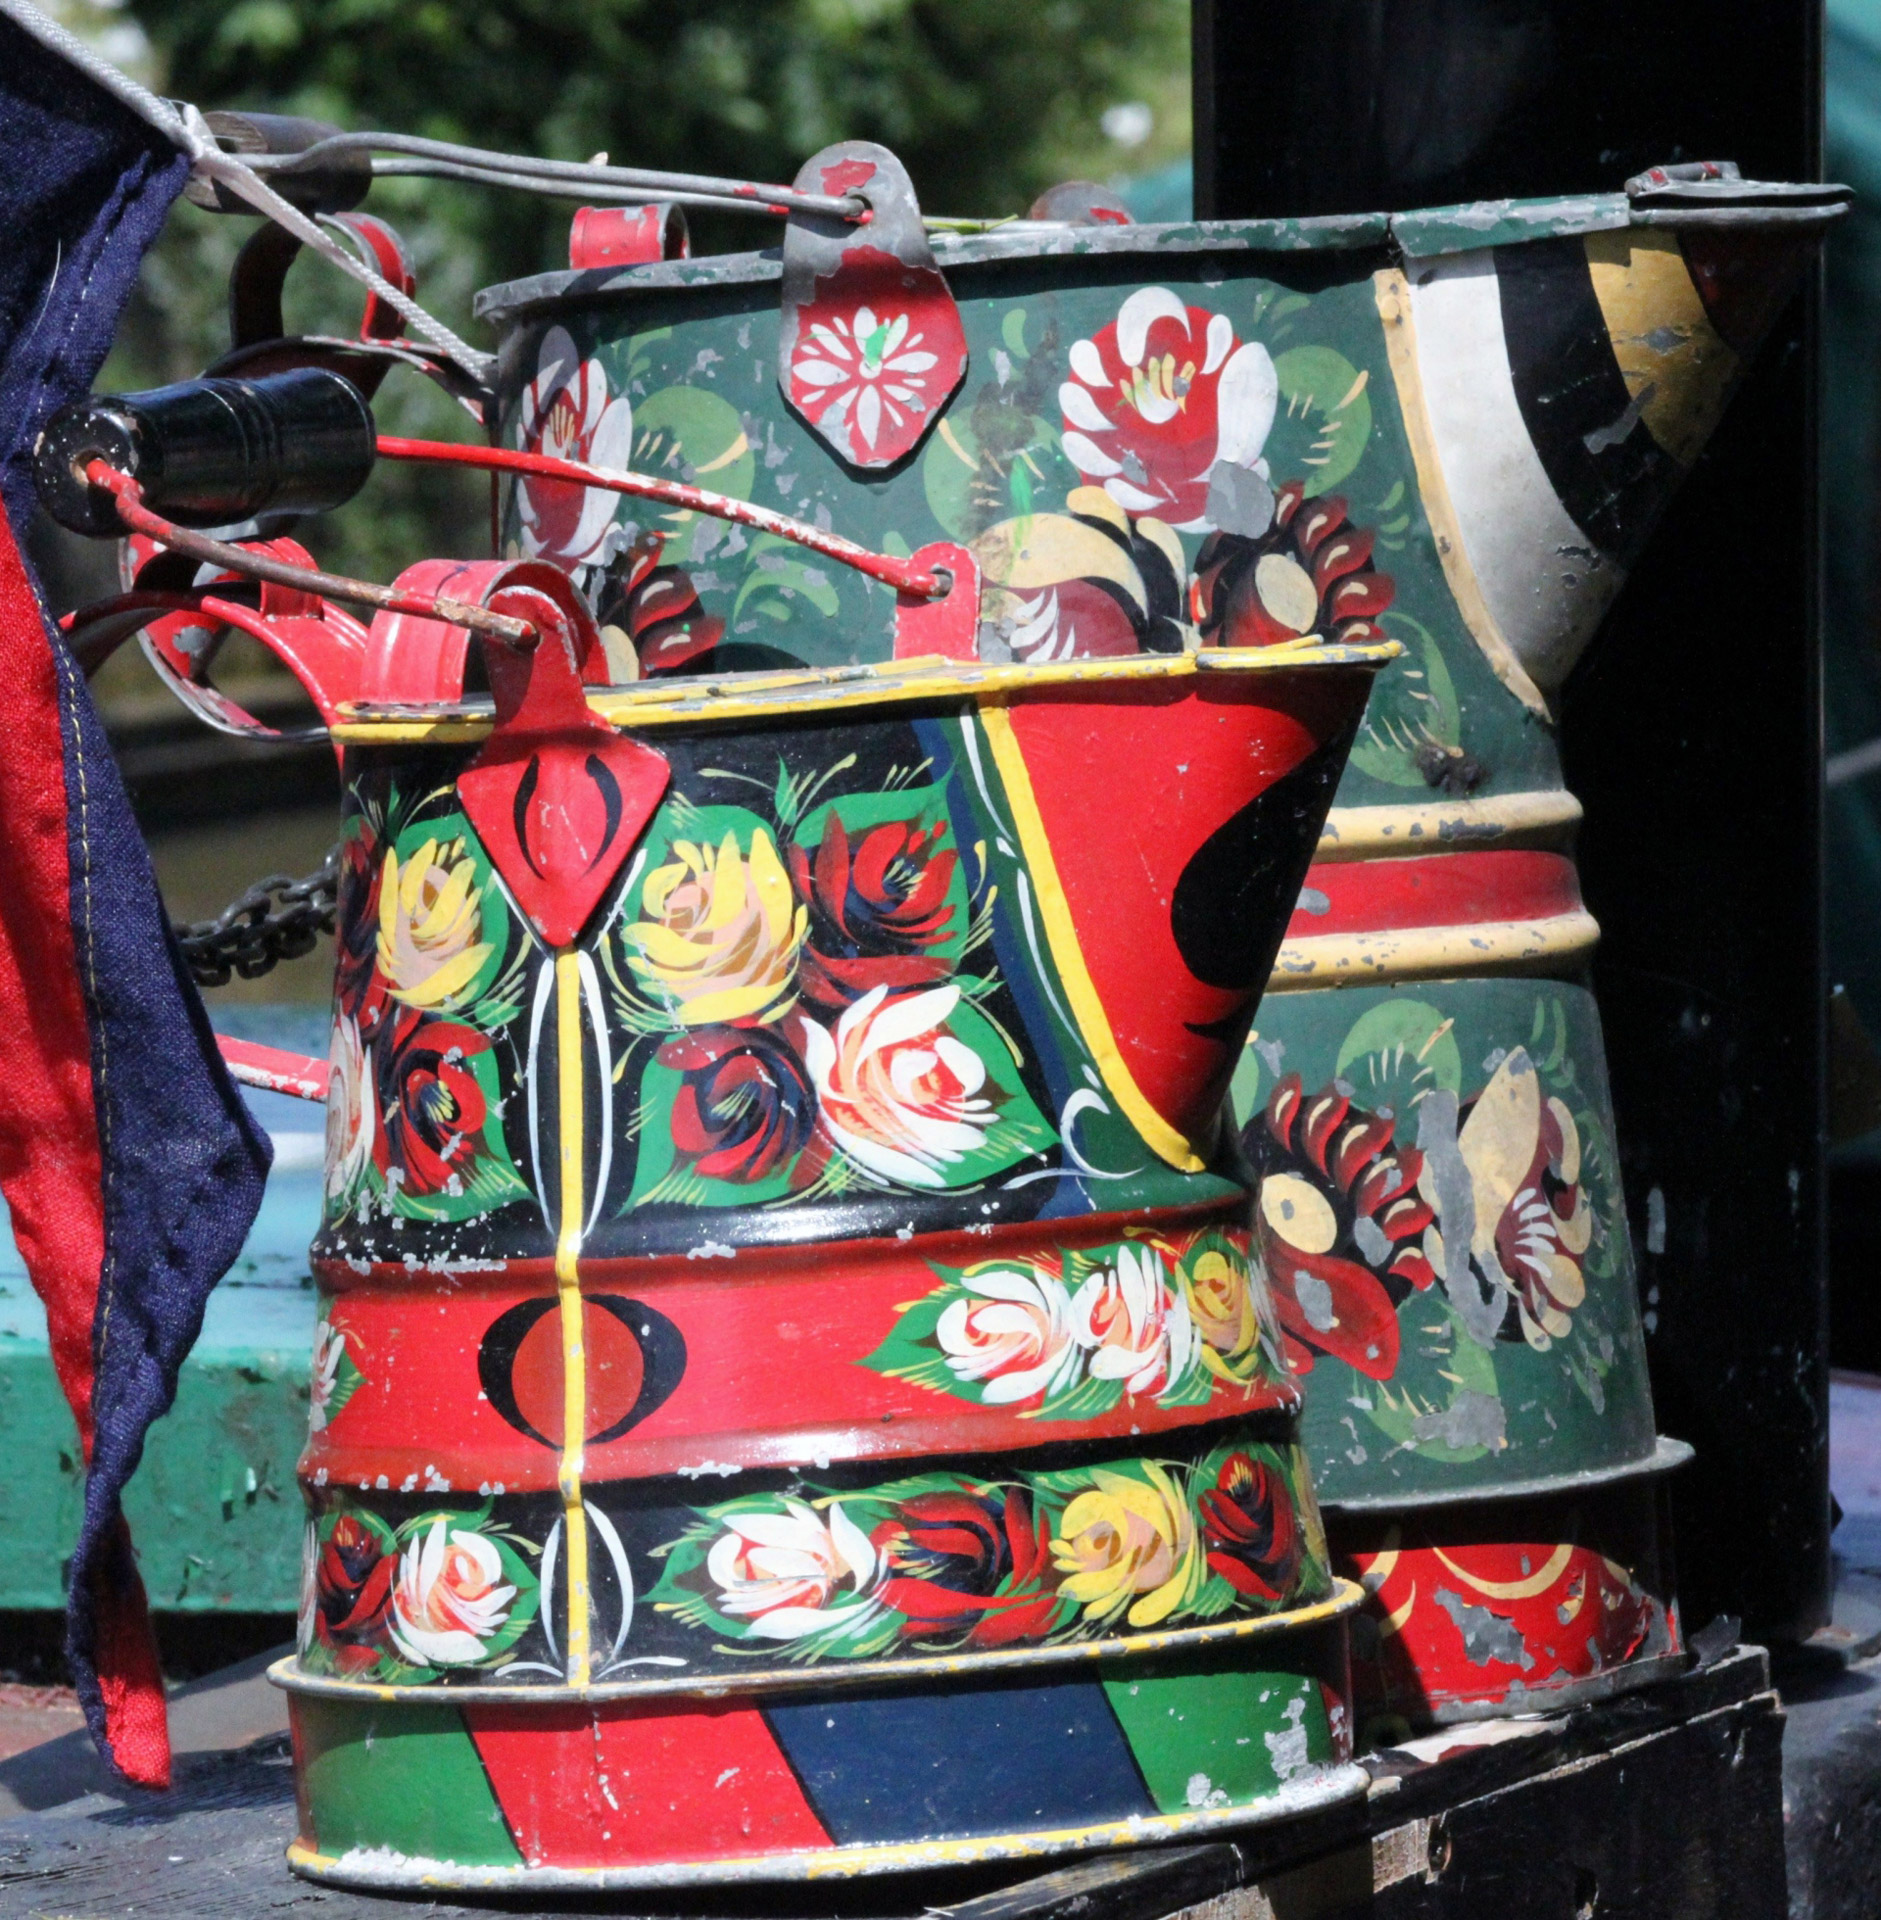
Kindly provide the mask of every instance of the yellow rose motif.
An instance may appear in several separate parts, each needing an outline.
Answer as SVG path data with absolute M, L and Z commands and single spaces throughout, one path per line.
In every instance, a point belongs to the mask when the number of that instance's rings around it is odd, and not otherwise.
M 468 985 L 494 950 L 481 940 L 480 890 L 474 885 L 475 867 L 460 838 L 444 843 L 429 838 L 401 864 L 395 851 L 388 849 L 383 863 L 379 901 L 378 963 L 394 998 L 414 1008 L 436 1010 L 451 1005 Z
M 1180 1268 L 1194 1328 L 1201 1338 L 1203 1363 L 1217 1378 L 1244 1383 L 1258 1370 L 1260 1359 L 1258 1312 L 1245 1267 L 1221 1247 L 1205 1247 Z
M 630 967 L 687 1027 L 745 1020 L 774 1021 L 795 1001 L 795 968 L 807 925 L 806 909 L 796 903 L 789 879 L 770 834 L 760 826 L 753 834 L 749 855 L 740 855 L 736 834 L 730 831 L 716 847 L 676 841 L 674 859 L 653 870 L 644 883 L 641 906 L 646 918 L 627 929 Z
M 1082 1606 L 1088 1619 L 1108 1621 L 1127 1607 L 1127 1624 L 1143 1629 L 1158 1624 L 1199 1591 L 1208 1571 L 1189 1504 L 1161 1467 L 1145 1462 L 1147 1482 L 1099 1468 L 1093 1472 L 1094 1489 L 1075 1496 L 1062 1514 L 1060 1535 L 1051 1542 L 1055 1565 L 1063 1576 L 1059 1591 Z

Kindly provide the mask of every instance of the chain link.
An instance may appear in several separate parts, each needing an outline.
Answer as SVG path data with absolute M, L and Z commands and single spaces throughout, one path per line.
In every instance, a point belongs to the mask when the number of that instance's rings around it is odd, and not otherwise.
M 246 979 L 260 978 L 281 962 L 312 953 L 321 934 L 335 931 L 341 848 L 336 844 L 317 871 L 299 880 L 278 873 L 259 880 L 213 920 L 174 925 L 174 932 L 197 986 L 225 986 L 234 974 Z

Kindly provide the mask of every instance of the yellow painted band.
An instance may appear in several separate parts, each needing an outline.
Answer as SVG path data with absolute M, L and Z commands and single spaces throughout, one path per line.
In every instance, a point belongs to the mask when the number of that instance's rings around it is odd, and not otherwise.
M 1524 1579 L 1508 1582 L 1487 1581 L 1475 1576 L 1456 1564 L 1441 1548 L 1433 1548 L 1436 1557 L 1451 1574 L 1475 1591 L 1489 1598 L 1507 1601 L 1521 1600 L 1539 1596 L 1555 1583 L 1568 1565 L 1574 1550 L 1571 1543 L 1559 1543 L 1548 1560 L 1538 1572 Z
M 1547 789 L 1497 796 L 1331 810 L 1314 855 L 1317 864 L 1434 855 L 1519 846 L 1561 847 L 1568 844 L 1584 816 L 1580 801 L 1563 789 Z
M 1654 441 L 1681 466 L 1690 467 L 1711 433 L 1738 368 L 1738 357 L 1714 329 L 1674 231 L 1622 229 L 1583 237 L 1594 294 L 1607 328 L 1610 347 L 1629 394 Z
M 585 1152 L 580 974 L 578 957 L 571 947 L 555 953 L 558 1047 L 560 1219 L 555 1258 L 564 1377 L 563 1439 L 557 1481 L 563 1506 L 567 1577 L 566 1669 L 570 1685 L 586 1685 L 591 1677 L 588 1537 L 582 1487 L 587 1406 L 584 1314 L 578 1270 L 583 1234 Z
M 1404 980 L 1519 972 L 1550 973 L 1574 968 L 1590 956 L 1599 939 L 1598 923 L 1584 910 L 1547 918 L 1355 934 L 1329 934 L 1288 941 L 1282 946 L 1266 988 L 1267 994 Z
M 1500 682 L 1525 705 L 1544 718 L 1551 717 L 1547 701 L 1518 658 L 1488 606 L 1467 553 L 1431 429 L 1419 365 L 1408 284 L 1402 270 L 1388 267 L 1374 274 L 1375 301 L 1382 321 L 1389 364 L 1417 477 L 1421 502 L 1446 580 L 1463 621 Z
M 1038 902 L 1048 945 L 1080 1031 L 1105 1084 L 1141 1137 L 1159 1157 L 1183 1172 L 1202 1171 L 1206 1164 L 1186 1136 L 1168 1122 L 1141 1092 L 1121 1054 L 1105 1010 L 1086 966 L 1021 750 L 1004 706 L 988 705 L 979 714 L 1009 803 Z
M 868 666 L 716 679 L 660 680 L 589 690 L 590 706 L 613 725 L 634 729 L 733 719 L 786 717 L 941 700 L 988 703 L 1016 692 L 1121 682 L 1178 680 L 1209 673 L 1250 674 L 1307 671 L 1375 672 L 1403 654 L 1396 641 L 1343 646 L 1318 644 L 1309 639 L 1281 647 L 1204 649 L 1175 655 L 1140 655 L 1039 666 L 957 663 L 937 656 Z M 345 704 L 329 736 L 342 744 L 373 745 L 472 743 L 488 737 L 494 720 L 488 708 L 375 709 Z

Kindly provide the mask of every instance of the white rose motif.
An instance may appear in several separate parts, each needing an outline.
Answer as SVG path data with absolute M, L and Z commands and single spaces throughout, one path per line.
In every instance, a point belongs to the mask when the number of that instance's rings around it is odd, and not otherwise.
M 789 1641 L 842 1622 L 851 1622 L 875 1610 L 877 1603 L 871 1593 L 880 1566 L 871 1542 L 835 1502 L 829 1507 L 827 1521 L 801 1499 L 785 1498 L 785 1513 L 743 1513 L 726 1520 L 727 1531 L 714 1543 L 707 1557 L 707 1573 L 720 1589 L 718 1603 L 724 1613 L 749 1618 L 751 1635 Z M 844 1604 L 832 1605 L 840 1590 L 844 1590 Z
M 1196 1339 L 1187 1304 L 1169 1290 L 1162 1261 L 1152 1248 L 1127 1245 L 1119 1251 L 1115 1264 L 1088 1276 L 1070 1301 L 1073 1336 L 1089 1353 L 1088 1369 L 1094 1378 L 1122 1380 L 1129 1394 L 1159 1392 L 1185 1374 L 1195 1355 Z
M 473 1666 L 483 1659 L 487 1642 L 504 1627 L 517 1589 L 504 1581 L 503 1564 L 495 1544 L 471 1529 L 454 1527 L 443 1517 L 403 1549 L 392 1596 L 390 1633 L 403 1658 L 421 1667 Z
M 961 1285 L 977 1298 L 955 1298 L 941 1313 L 935 1336 L 952 1372 L 960 1379 L 984 1381 L 980 1399 L 986 1405 L 1006 1405 L 1072 1385 L 1083 1357 L 1072 1329 L 1072 1302 L 1061 1280 L 1050 1274 L 1014 1267 L 978 1271 L 963 1276 Z
M 327 1425 L 345 1346 L 345 1334 L 334 1330 L 329 1320 L 322 1318 L 316 1324 L 310 1384 L 310 1432 L 322 1432 Z
M 821 1122 L 849 1158 L 871 1174 L 900 1185 L 932 1189 L 947 1185 L 945 1170 L 978 1150 L 997 1115 L 983 1092 L 988 1073 L 979 1056 L 945 1029 L 960 998 L 959 988 L 949 985 L 890 1000 L 887 985 L 877 986 L 844 1012 L 833 1033 L 806 1019 L 802 1025 L 804 1058 L 819 1097 Z
M 371 1081 L 370 1065 L 355 1020 L 342 1014 L 334 1022 L 330 1052 L 330 1071 L 326 1107 L 325 1192 L 329 1199 L 341 1199 L 353 1191 L 371 1163 L 378 1122 Z
M 536 376 L 523 393 L 520 418 L 521 446 L 528 451 L 580 463 L 623 469 L 631 464 L 633 433 L 632 406 L 625 396 L 609 396 L 607 377 L 598 359 L 583 360 L 567 330 L 554 326 L 542 339 Z M 614 522 L 617 503 L 614 495 L 566 482 L 530 478 L 522 481 L 516 495 L 526 553 L 571 568 L 590 562 Z

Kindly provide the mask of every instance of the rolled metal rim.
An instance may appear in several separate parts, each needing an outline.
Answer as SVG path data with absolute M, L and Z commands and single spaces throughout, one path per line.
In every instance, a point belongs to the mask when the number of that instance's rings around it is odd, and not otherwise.
M 1584 1678 L 1565 1681 L 1557 1686 L 1531 1688 L 1504 1699 L 1465 1697 L 1429 1707 L 1421 1717 L 1437 1728 L 1482 1720 L 1524 1717 L 1551 1717 L 1643 1688 L 1690 1669 L 1695 1656 L 1683 1650 L 1630 1661 Z
M 1694 1457 L 1694 1447 L 1683 1441 L 1660 1435 L 1651 1454 L 1645 1458 L 1558 1476 L 1544 1476 L 1459 1489 L 1395 1492 L 1344 1498 L 1320 1496 L 1321 1511 L 1331 1514 L 1369 1514 L 1416 1511 L 1462 1504 L 1478 1504 L 1555 1495 L 1570 1495 L 1635 1478 L 1665 1474 L 1683 1466 Z
M 1206 648 L 1193 653 L 1136 655 L 1035 666 L 946 661 L 933 657 L 884 664 L 772 673 L 663 679 L 588 690 L 592 710 L 623 731 L 737 720 L 793 719 L 919 703 L 1002 705 L 1031 693 L 1089 687 L 1094 695 L 1130 683 L 1331 670 L 1379 671 L 1404 651 L 1397 641 L 1335 646 L 1309 641 L 1272 647 Z M 338 743 L 362 745 L 471 743 L 486 739 L 493 727 L 493 708 L 487 700 L 421 705 L 346 703 L 330 736 Z
M 893 1660 L 867 1660 L 836 1667 L 755 1668 L 751 1671 L 571 1685 L 373 1684 L 302 1673 L 297 1653 L 272 1664 L 265 1674 L 270 1684 L 292 1694 L 336 1700 L 400 1704 L 552 1707 L 653 1698 L 721 1698 L 792 1692 L 824 1692 L 855 1685 L 880 1685 L 922 1678 L 972 1678 L 1011 1670 L 1134 1659 L 1312 1631 L 1338 1622 L 1361 1607 L 1366 1597 L 1360 1584 L 1334 1575 L 1333 1593 L 1324 1600 L 1244 1620 L 1049 1647 L 1000 1649 Z
M 1244 1806 L 1166 1815 L 1147 1815 L 1085 1827 L 1012 1832 L 971 1838 L 834 1847 L 830 1849 L 624 1867 L 475 1867 L 394 1855 L 384 1849 L 359 1849 L 340 1856 L 326 1856 L 297 1840 L 286 1849 L 289 1867 L 310 1880 L 368 1891 L 396 1888 L 402 1890 L 603 1892 L 615 1889 L 847 1879 L 876 1874 L 932 1872 L 1009 1859 L 1034 1859 L 1202 1838 L 1290 1819 L 1362 1799 L 1369 1788 L 1369 1773 L 1355 1762 L 1332 1766 Z
M 1744 181 L 1737 189 L 1764 187 L 1766 197 L 1734 205 L 1639 202 L 1617 192 L 1494 203 L 1510 223 L 1527 219 L 1530 230 L 1487 238 L 1473 207 L 1237 221 L 1197 221 L 1091 228 L 1013 220 L 977 233 L 934 232 L 928 237 L 943 271 L 1123 256 L 1154 262 L 1187 256 L 1265 256 L 1392 247 L 1417 258 L 1483 248 L 1499 239 L 1554 238 L 1633 228 L 1723 227 L 1822 230 L 1846 212 L 1847 189 Z M 541 312 L 597 303 L 641 292 L 761 286 L 781 279 L 781 258 L 775 249 L 614 268 L 547 272 L 481 289 L 472 300 L 475 317 L 501 327 Z M 1770 189 L 1783 187 L 1804 200 L 1784 205 Z

